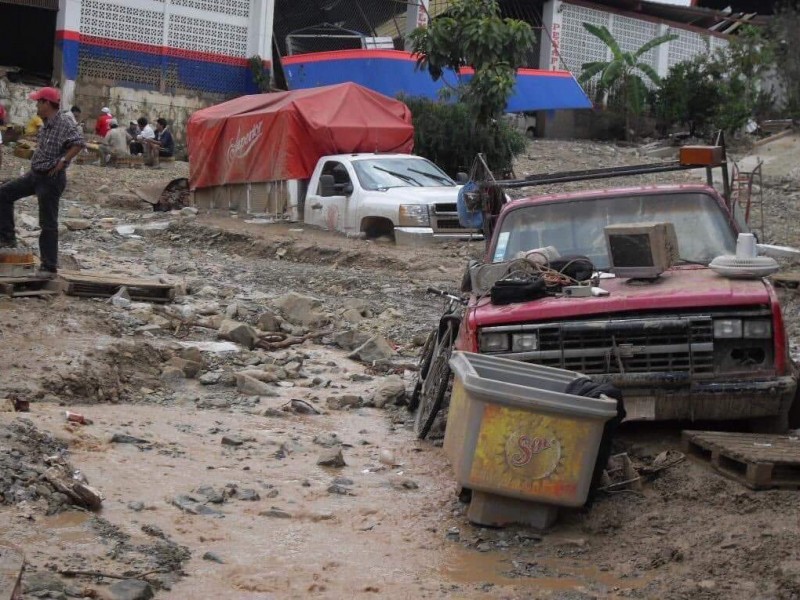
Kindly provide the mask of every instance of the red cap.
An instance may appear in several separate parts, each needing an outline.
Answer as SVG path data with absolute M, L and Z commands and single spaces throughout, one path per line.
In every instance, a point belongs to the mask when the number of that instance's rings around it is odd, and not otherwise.
M 58 104 L 60 103 L 60 93 L 58 89 L 51 87 L 44 87 L 32 93 L 28 97 L 29 99 L 38 101 L 38 100 L 42 99 Z

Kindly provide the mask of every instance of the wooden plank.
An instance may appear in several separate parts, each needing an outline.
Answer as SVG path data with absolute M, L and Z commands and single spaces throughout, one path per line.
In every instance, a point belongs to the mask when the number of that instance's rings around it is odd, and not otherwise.
M 11 548 L 0 546 L 0 600 L 18 600 L 22 598 L 21 579 L 24 568 L 25 561 L 22 553 Z
M 164 289 L 173 288 L 174 286 L 170 284 L 165 284 L 154 280 L 124 276 L 125 275 L 95 272 L 59 271 L 61 278 L 70 282 L 104 283 L 111 285 L 119 285 L 145 287 Z

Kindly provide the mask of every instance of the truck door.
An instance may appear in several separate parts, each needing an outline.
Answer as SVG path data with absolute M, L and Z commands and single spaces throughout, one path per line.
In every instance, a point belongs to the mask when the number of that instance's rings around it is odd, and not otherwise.
M 325 161 L 314 189 L 310 189 L 305 203 L 305 222 L 330 230 L 345 231 L 353 226 L 347 222 L 348 212 L 348 203 L 353 191 L 353 185 L 346 166 L 338 161 Z

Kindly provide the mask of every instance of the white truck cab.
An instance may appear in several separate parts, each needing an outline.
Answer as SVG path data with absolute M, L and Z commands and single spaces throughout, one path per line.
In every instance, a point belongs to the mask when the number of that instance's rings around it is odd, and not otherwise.
M 432 162 L 422 157 L 405 154 L 381 154 L 361 153 L 325 156 L 320 158 L 309 181 L 304 203 L 299 211 L 305 223 L 355 236 L 362 235 L 369 238 L 391 236 L 399 244 L 441 239 L 458 239 L 482 235 L 479 231 L 466 229 L 459 224 L 456 204 L 460 186 Z

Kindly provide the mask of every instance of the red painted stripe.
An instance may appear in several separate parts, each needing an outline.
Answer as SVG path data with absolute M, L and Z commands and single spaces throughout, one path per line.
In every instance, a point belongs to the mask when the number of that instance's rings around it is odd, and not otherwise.
M 213 53 L 190 50 L 118 40 L 86 35 L 78 32 L 62 30 L 57 32 L 56 36 L 58 40 L 76 41 L 82 44 L 156 55 L 161 55 L 193 60 L 244 67 L 248 66 L 249 62 L 246 58 L 226 56 Z M 270 68 L 271 60 L 263 60 L 264 67 Z
M 367 50 L 357 49 L 301 54 L 293 55 L 281 59 L 284 66 L 340 60 L 354 60 L 375 59 L 398 60 L 412 62 L 416 62 L 415 56 L 408 52 L 393 50 Z M 539 76 L 573 78 L 572 74 L 568 71 L 555 71 L 527 68 L 520 68 L 517 73 L 528 76 Z M 460 74 L 470 75 L 474 74 L 474 69 L 470 67 L 461 67 Z

